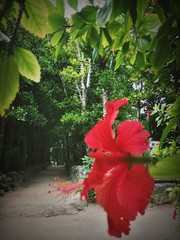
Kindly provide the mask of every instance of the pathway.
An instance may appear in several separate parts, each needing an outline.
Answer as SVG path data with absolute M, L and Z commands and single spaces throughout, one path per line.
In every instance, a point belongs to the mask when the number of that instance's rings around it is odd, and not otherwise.
M 54 183 L 54 176 L 58 176 L 63 180 L 67 180 L 67 178 L 62 167 L 49 167 L 48 169 L 43 171 L 26 186 L 15 191 L 11 192 L 0 198 L 0 240 L 11 240 L 15 239 L 22 240 L 113 240 L 118 238 L 108 237 L 107 230 L 106 213 L 97 205 L 91 203 L 88 207 L 80 204 L 78 200 L 76 206 L 76 197 L 65 199 L 55 193 L 51 194 L 48 194 L 49 187 L 47 183 Z M 180 235 L 174 232 L 177 222 L 172 219 L 173 208 L 169 205 L 163 205 L 161 206 L 148 207 L 145 216 L 139 216 L 136 221 L 132 222 L 131 227 L 131 231 L 129 236 L 123 236 L 120 240 L 180 240 Z M 82 207 L 83 211 L 77 211 Z

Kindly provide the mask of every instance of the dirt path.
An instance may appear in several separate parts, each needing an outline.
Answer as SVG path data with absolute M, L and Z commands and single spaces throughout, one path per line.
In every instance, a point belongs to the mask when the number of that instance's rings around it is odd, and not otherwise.
M 54 176 L 58 176 L 63 180 L 67 179 L 64 173 L 64 169 L 60 167 L 51 167 L 43 171 L 25 187 L 9 193 L 0 198 L 0 240 L 11 240 L 15 239 L 22 240 L 112 240 L 117 238 L 108 237 L 107 230 L 106 214 L 99 206 L 92 204 L 87 207 L 78 201 L 77 196 L 73 198 L 64 199 L 56 194 L 48 194 L 49 187 L 47 183 L 53 183 Z M 138 216 L 137 220 L 131 223 L 131 232 L 129 236 L 124 236 L 123 234 L 122 240 L 180 240 L 180 234 L 175 233 L 175 227 L 178 222 L 173 220 L 172 217 L 173 207 L 168 205 L 149 207 L 146 212 L 145 216 Z M 77 211 L 82 207 L 83 211 Z

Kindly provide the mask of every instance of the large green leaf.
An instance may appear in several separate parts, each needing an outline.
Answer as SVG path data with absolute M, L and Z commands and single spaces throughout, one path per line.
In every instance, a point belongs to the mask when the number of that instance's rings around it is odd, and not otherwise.
M 137 0 L 137 20 L 139 24 L 143 21 L 145 14 L 145 10 L 147 6 L 148 0 Z
M 98 41 L 99 36 L 97 31 L 95 27 L 93 27 L 91 28 L 90 37 L 90 43 L 92 48 L 94 48 L 96 45 Z
M 17 63 L 20 74 L 31 80 L 32 80 L 35 82 L 39 82 L 40 80 L 40 67 L 38 62 L 34 54 L 28 50 L 21 48 L 16 48 L 14 52 L 13 57 L 16 62 Z
M 103 32 L 102 30 L 104 36 L 106 40 L 104 41 L 107 41 L 107 45 L 110 45 L 111 47 L 112 41 L 111 37 L 108 31 L 107 32 L 107 28 L 103 28 Z M 105 45 L 106 47 L 106 44 Z M 104 45 L 103 44 L 103 46 L 104 46 Z
M 112 51 L 117 51 L 115 50 L 121 49 L 125 35 L 123 34 L 121 35 L 120 35 L 114 40 L 112 48 Z
M 124 30 L 119 22 L 115 21 L 114 21 L 110 23 L 109 23 L 107 27 L 109 33 L 112 39 L 115 39 L 118 35 L 119 37 L 119 34 L 124 32 Z
M 94 2 L 94 0 L 89 0 L 89 1 L 92 5 Z
M 146 39 L 142 38 L 138 38 L 136 42 L 136 45 L 139 50 L 143 52 L 144 52 L 148 49 L 149 45 L 149 43 Z
M 119 51 L 116 58 L 115 70 L 117 70 L 120 66 L 123 62 L 124 64 L 124 55 Z
M 97 22 L 100 27 L 105 27 L 106 24 L 109 20 L 111 15 L 112 9 L 112 2 L 111 0 L 107 0 L 102 8 L 99 8 L 99 10 L 97 12 L 96 18 Z
M 63 35 L 61 38 L 61 39 L 58 44 L 55 52 L 55 60 L 56 62 L 58 55 L 59 57 L 60 52 L 63 47 L 65 42 L 67 41 L 68 37 L 68 35 Z
M 75 26 L 75 28 L 79 29 L 83 26 L 84 22 L 82 18 L 79 14 L 80 13 L 75 13 L 71 15 L 72 20 Z
M 128 41 L 124 43 L 122 47 L 122 52 L 125 56 L 129 50 L 129 43 L 131 42 Z
M 6 57 L 8 56 L 4 56 L 0 61 L 0 116 L 3 116 L 4 114 L 4 110 L 8 108 L 14 99 L 18 91 L 19 87 L 19 77 L 18 68 L 16 63 L 12 57 L 12 56 Z
M 69 6 L 75 10 L 77 10 L 78 4 L 78 0 L 68 0 L 68 4 L 71 5 Z
M 66 22 L 63 16 L 56 11 L 52 11 L 51 13 L 50 11 L 49 18 L 47 33 L 49 34 L 54 32 L 58 30 L 66 24 Z
M 149 14 L 151 15 L 147 15 L 144 19 L 143 24 L 141 26 L 140 31 L 140 35 L 141 37 L 145 35 L 150 35 L 152 39 L 153 37 L 154 39 L 154 37 L 157 33 L 161 25 L 159 18 L 157 14 Z
M 26 0 L 25 2 L 25 6 L 28 16 L 28 18 L 24 12 L 22 15 L 21 24 L 28 30 L 41 38 L 44 38 L 47 32 L 48 16 L 48 11 L 46 2 L 42 0 L 35 1 L 33 0 Z
M 132 1 L 133 0 L 112 0 L 112 12 L 110 20 L 111 21 L 115 20 L 117 16 L 118 17 L 120 14 L 124 13 L 123 14 L 127 13 L 127 12 L 129 9 L 131 5 Z
M 64 31 L 65 30 L 60 29 L 62 30 L 60 30 L 54 34 L 52 38 L 51 37 L 51 42 L 52 46 L 58 45 L 57 44 L 59 41 Z
M 64 4 L 64 0 L 56 0 L 56 8 L 58 9 L 58 13 L 63 17 L 64 17 L 65 9 Z
M 130 29 L 131 31 L 132 25 L 132 19 L 128 11 L 125 16 L 124 28 L 125 32 L 129 34 Z
M 135 63 L 140 69 L 143 69 L 145 66 L 145 58 L 144 54 L 140 53 L 142 52 L 137 52 Z
M 94 24 L 96 22 L 96 18 L 97 8 L 93 6 L 87 6 L 83 8 L 82 9 L 79 13 L 79 14 L 86 23 L 87 24 Z
M 169 53 L 169 45 L 167 37 L 165 37 L 161 39 L 158 43 L 155 50 L 154 51 L 152 55 L 151 61 L 153 69 L 157 72 L 158 71 L 162 68 L 168 59 Z
M 180 117 L 175 117 L 171 119 L 168 124 L 165 128 L 162 134 L 160 141 L 160 149 L 162 145 L 164 140 L 168 134 L 176 124 L 178 122 L 179 118 Z
M 79 30 L 76 35 L 75 38 L 75 39 L 81 37 L 89 30 L 90 30 L 91 26 L 89 25 L 85 25 L 80 29 Z
M 149 169 L 151 175 L 155 178 L 175 178 L 180 179 L 180 154 L 176 154 L 178 155 L 173 155 L 163 159 L 159 160 L 155 166 L 151 166 Z

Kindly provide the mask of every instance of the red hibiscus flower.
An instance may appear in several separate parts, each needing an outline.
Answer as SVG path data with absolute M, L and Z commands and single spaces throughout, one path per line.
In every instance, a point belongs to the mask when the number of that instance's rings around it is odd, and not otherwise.
M 126 99 L 106 103 L 106 113 L 104 120 L 100 120 L 88 133 L 84 140 L 87 145 L 93 150 L 89 152 L 89 155 L 95 159 L 92 169 L 87 178 L 83 183 L 84 187 L 81 196 L 87 198 L 88 191 L 94 188 L 96 195 L 97 203 L 101 205 L 107 213 L 108 224 L 109 228 L 108 230 L 109 234 L 117 237 L 121 237 L 122 233 L 129 234 L 130 228 L 130 221 L 134 220 L 139 212 L 140 214 L 144 214 L 154 187 L 154 182 L 147 169 L 144 165 L 137 164 L 132 166 L 130 162 L 125 161 L 130 155 L 134 156 L 138 155 L 139 156 L 143 154 L 149 147 L 148 142 L 148 137 L 150 134 L 144 130 L 142 125 L 140 122 L 127 120 L 118 125 L 116 133 L 112 127 L 119 111 L 119 108 L 127 104 L 127 99 Z
M 89 190 L 94 189 L 96 193 L 96 202 L 103 207 L 107 214 L 108 227 L 108 231 L 111 236 L 122 237 L 122 233 L 129 234 L 130 228 L 130 221 L 134 221 L 138 213 L 143 215 L 147 206 L 154 187 L 154 182 L 147 169 L 143 164 L 135 164 L 126 160 L 132 156 L 141 156 L 149 148 L 148 139 L 149 133 L 143 129 L 141 122 L 127 120 L 118 125 L 116 131 L 112 128 L 115 120 L 119 112 L 119 108 L 126 105 L 128 101 L 125 98 L 121 100 L 115 100 L 106 104 L 106 114 L 103 120 L 100 120 L 87 134 L 84 140 L 87 145 L 92 149 L 88 154 L 94 159 L 94 163 L 88 177 L 81 183 L 73 184 L 59 182 L 57 187 L 51 185 L 56 192 L 65 193 L 73 192 L 76 188 L 83 187 L 81 194 L 81 198 L 87 198 Z

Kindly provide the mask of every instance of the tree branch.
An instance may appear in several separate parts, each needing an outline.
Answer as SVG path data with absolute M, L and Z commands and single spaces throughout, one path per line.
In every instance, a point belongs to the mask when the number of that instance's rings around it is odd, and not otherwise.
M 11 40 L 9 43 L 8 48 L 8 55 L 12 54 L 13 48 L 15 42 L 15 38 L 17 33 L 18 26 L 19 27 L 22 16 L 22 14 L 25 10 L 25 0 L 23 0 L 19 2 L 19 7 L 18 14 L 15 24 L 14 28 L 12 33 Z

